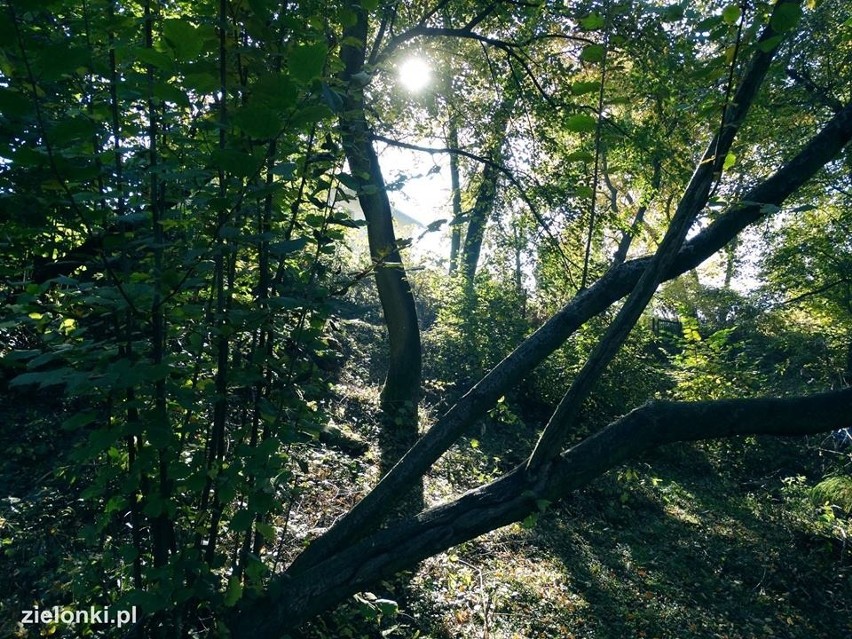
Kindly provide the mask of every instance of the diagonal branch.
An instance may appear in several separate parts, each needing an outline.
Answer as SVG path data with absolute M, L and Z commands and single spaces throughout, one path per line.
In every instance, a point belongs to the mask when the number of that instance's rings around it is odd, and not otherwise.
M 723 113 L 719 131 L 711 141 L 691 178 L 655 255 L 651 258 L 630 295 L 576 377 L 547 424 L 527 464 L 529 470 L 537 469 L 558 455 L 580 411 L 581 406 L 624 343 L 674 261 L 695 219 L 708 202 L 714 182 L 720 179 L 724 160 L 747 113 L 769 69 L 776 47 L 768 52 L 757 49 L 733 98 L 732 104 Z M 762 32 L 759 43 L 779 35 L 770 23 Z M 798 0 L 776 4 L 776 13 L 784 4 L 797 3 Z
M 482 415 L 502 396 L 555 350 L 582 325 L 626 295 L 635 287 L 651 258 L 640 258 L 625 262 L 609 271 L 589 288 L 579 293 L 484 377 L 450 409 L 444 414 L 379 484 L 329 530 L 298 557 L 288 572 L 295 575 L 351 542 L 368 529 L 379 524 L 400 494 L 420 478 L 443 453 Z M 775 173 L 744 196 L 743 200 L 684 245 L 663 276 L 664 280 L 672 279 L 697 266 L 725 245 L 745 228 L 766 216 L 772 205 L 779 208 L 784 201 L 840 153 L 852 138 L 852 102 L 837 115 L 798 153 Z

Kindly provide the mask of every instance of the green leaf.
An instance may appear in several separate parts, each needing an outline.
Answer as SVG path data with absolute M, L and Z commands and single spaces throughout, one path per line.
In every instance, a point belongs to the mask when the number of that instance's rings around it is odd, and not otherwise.
M 133 50 L 130 54 L 136 59 L 145 64 L 165 71 L 174 71 L 174 61 L 168 54 L 144 47 L 140 47 Z
M 198 29 L 190 23 L 184 19 L 166 19 L 163 23 L 163 34 L 166 41 L 175 54 L 176 60 L 188 61 L 194 59 L 201 53 L 203 46 L 203 39 Z
M 593 13 L 579 21 L 581 27 L 585 30 L 597 30 L 601 28 L 605 25 L 605 18 L 596 13 Z
M 95 421 L 98 415 L 95 411 L 84 411 L 71 416 L 62 422 L 61 427 L 64 430 L 75 430 L 84 426 L 86 426 Z
M 276 256 L 281 256 L 294 253 L 302 249 L 308 244 L 308 237 L 300 237 L 300 238 L 271 243 L 268 248 L 270 253 Z
M 379 598 L 374 603 L 383 617 L 393 619 L 398 613 L 398 603 L 394 600 Z
M 33 111 L 34 107 L 30 98 L 15 90 L 0 87 L 0 111 L 6 116 L 15 116 L 17 117 L 26 115 Z
M 777 47 L 779 43 L 783 40 L 783 36 L 777 35 L 764 40 L 760 41 L 757 46 L 762 52 L 766 53 L 770 52 Z
M 211 154 L 211 162 L 215 166 L 240 177 L 248 177 L 254 174 L 257 170 L 259 166 L 257 159 L 250 154 L 232 149 L 216 149 Z
M 280 132 L 282 125 L 281 120 L 275 111 L 264 106 L 250 104 L 234 112 L 231 117 L 231 121 L 248 135 L 253 138 L 264 140 L 276 137 Z
M 735 5 L 730 5 L 723 9 L 722 14 L 723 21 L 728 24 L 732 25 L 737 23 L 740 18 L 742 12 L 739 6 Z
M 119 549 L 119 553 L 123 560 L 128 563 L 134 561 L 138 556 L 138 551 L 133 545 L 129 544 L 123 544 Z
M 357 24 L 358 18 L 357 13 L 345 6 L 340 12 L 340 23 L 344 28 L 353 26 Z
M 582 95 L 597 92 L 600 90 L 601 83 L 598 81 L 583 81 L 579 82 L 576 82 L 571 85 L 572 93 L 575 95 Z
M 217 90 L 219 86 L 219 79 L 213 73 L 205 72 L 194 72 L 185 75 L 185 83 L 186 87 L 194 90 L 203 94 L 211 93 Z
M 153 88 L 153 96 L 164 102 L 172 103 L 186 108 L 190 108 L 190 102 L 185 92 L 176 86 L 165 82 L 157 82 Z
M 298 89 L 289 76 L 277 73 L 262 76 L 252 87 L 253 98 L 255 102 L 274 109 L 287 109 L 295 105 L 298 98 Z
M 323 104 L 308 106 L 300 109 L 294 113 L 289 122 L 292 127 L 297 128 L 307 125 L 312 125 L 330 117 L 334 114 L 328 107 Z
M 360 185 L 360 181 L 354 176 L 350 174 L 346 173 L 340 173 L 338 176 L 339 181 L 346 187 L 351 190 L 355 192 L 359 191 Z
M 684 15 L 684 8 L 680 5 L 673 5 L 658 10 L 661 14 L 661 18 L 663 22 L 675 22 L 683 19 Z
M 587 151 L 578 150 L 571 153 L 564 157 L 565 162 L 586 162 L 594 160 L 594 155 Z
M 320 229 L 326 224 L 326 220 L 325 216 L 314 213 L 310 213 L 305 216 L 305 223 L 313 228 Z
M 567 129 L 574 132 L 590 132 L 595 130 L 597 125 L 596 119 L 588 115 L 582 114 L 576 114 L 568 118 L 565 123 Z
M 602 61 L 604 56 L 605 50 L 602 45 L 592 44 L 584 47 L 579 57 L 580 60 L 584 62 L 594 63 Z
M 257 532 L 262 535 L 265 539 L 271 540 L 275 539 L 276 535 L 276 531 L 274 527 L 268 523 L 262 522 L 256 523 Z
M 66 366 L 49 371 L 41 372 L 30 372 L 19 375 L 12 379 L 9 383 L 9 387 L 15 387 L 36 384 L 42 389 L 47 387 L 65 384 L 68 380 L 70 374 L 74 371 Z
M 297 165 L 293 162 L 282 162 L 273 167 L 271 172 L 275 175 L 279 176 L 287 180 L 292 179 L 294 175 Z
M 43 79 L 58 79 L 64 76 L 71 75 L 79 70 L 87 68 L 90 64 L 90 53 L 87 48 L 74 46 L 66 42 L 59 44 L 51 44 L 38 53 L 34 63 Z
M 776 32 L 783 33 L 796 27 L 803 14 L 802 6 L 797 3 L 786 3 L 775 6 L 770 23 L 771 26 Z
M 333 90 L 327 83 L 323 82 L 321 95 L 322 94 L 323 101 L 333 112 L 340 112 L 343 110 L 344 102 L 343 96 L 338 92 Z
M 288 62 L 288 66 L 290 73 L 293 77 L 306 83 L 320 76 L 323 70 L 328 52 L 325 42 L 316 42 L 311 44 L 295 46 L 290 53 Z
M 85 117 L 73 117 L 61 121 L 52 128 L 49 134 L 51 141 L 55 144 L 65 144 L 77 140 L 89 140 L 94 133 L 95 129 L 94 123 L 89 119 Z
M 243 591 L 243 587 L 239 577 L 232 575 L 229 579 L 224 598 L 224 603 L 226 607 L 232 607 L 241 599 Z
M 254 516 L 251 512 L 245 509 L 242 509 L 237 511 L 231 519 L 228 527 L 231 531 L 238 532 L 242 532 L 248 530 L 252 523 Z

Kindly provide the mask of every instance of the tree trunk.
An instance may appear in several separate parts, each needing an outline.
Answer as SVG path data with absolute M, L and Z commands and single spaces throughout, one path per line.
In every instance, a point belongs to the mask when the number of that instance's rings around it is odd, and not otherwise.
M 341 77 L 348 88 L 340 120 L 342 142 L 351 173 L 358 185 L 357 195 L 366 219 L 371 257 L 376 267 L 376 283 L 388 333 L 390 355 L 387 374 L 381 394 L 381 405 L 384 423 L 380 433 L 381 472 L 389 470 L 418 437 L 417 407 L 419 402 L 422 360 L 420 335 L 413 294 L 402 261 L 394 231 L 390 205 L 379 161 L 371 140 L 365 113 L 364 80 L 365 45 L 367 34 L 367 15 L 358 4 L 350 1 L 350 8 L 357 16 L 357 23 L 344 29 L 344 43 L 340 56 L 344 66 Z M 420 497 L 415 497 L 416 504 L 420 503 Z
M 456 441 L 460 434 L 493 406 L 496 401 L 539 364 L 585 323 L 628 294 L 635 286 L 651 258 L 640 258 L 625 262 L 611 269 L 589 288 L 578 294 L 486 375 L 434 424 L 393 470 L 360 502 L 300 555 L 292 566 L 298 570 L 305 570 L 337 550 L 361 538 L 381 524 L 399 495 L 420 479 L 433 463 Z M 839 113 L 795 156 L 774 174 L 748 192 L 741 201 L 686 243 L 663 277 L 671 279 L 697 266 L 723 247 L 744 229 L 767 216 L 767 203 L 779 206 L 841 151 L 852 138 L 852 103 Z
M 486 226 L 494 210 L 497 198 L 497 185 L 499 174 L 498 166 L 503 160 L 503 149 L 506 139 L 505 130 L 517 98 L 512 94 L 508 94 L 499 106 L 492 123 L 493 129 L 498 137 L 494 144 L 487 154 L 488 163 L 483 166 L 474 205 L 468 216 L 468 222 L 461 257 L 461 268 L 466 282 L 472 283 L 478 266 Z
M 461 230 L 462 216 L 459 165 L 457 153 L 450 153 L 450 169 L 452 198 L 451 242 L 449 264 L 449 274 L 453 275 L 457 269 L 461 244 Z M 455 150 L 459 148 L 457 124 L 455 117 L 451 115 L 449 121 L 448 144 L 449 148 Z

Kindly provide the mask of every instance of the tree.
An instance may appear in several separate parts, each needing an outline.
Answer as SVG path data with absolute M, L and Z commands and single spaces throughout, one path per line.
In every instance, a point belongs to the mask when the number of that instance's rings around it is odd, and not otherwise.
M 847 106 L 779 170 L 755 186 L 697 236 L 684 244 L 685 235 L 696 215 L 706 206 L 714 184 L 729 162 L 729 150 L 768 71 L 773 54 L 784 34 L 792 29 L 800 14 L 799 3 L 777 3 L 766 27 L 757 39 L 750 63 L 723 111 L 722 124 L 699 162 L 655 257 L 623 262 L 578 295 L 478 383 L 432 427 L 370 494 L 297 559 L 272 593 L 239 617 L 242 627 L 278 629 L 300 609 L 327 606 L 341 581 L 341 592 L 359 587 L 449 546 L 525 516 L 596 476 L 624 455 L 644 449 L 644 443 L 673 441 L 679 431 L 685 439 L 737 432 L 791 434 L 836 427 L 848 421 L 849 389 L 817 397 L 788 400 L 753 400 L 687 405 L 652 404 L 633 413 L 565 452 L 561 452 L 574 416 L 589 390 L 640 315 L 659 282 L 695 267 L 746 228 L 779 206 L 846 146 L 852 134 L 852 105 Z M 392 499 L 423 474 L 474 419 L 584 322 L 629 293 L 628 300 L 556 411 L 528 462 L 494 483 L 474 491 L 449 504 L 422 513 L 416 518 L 371 534 L 384 519 Z M 816 418 L 807 424 L 800 422 L 801 411 L 818 406 Z M 750 409 L 772 414 L 767 423 Z M 649 424 L 650 435 L 635 424 Z M 668 422 L 669 415 L 679 415 L 676 424 Z M 697 425 L 696 432 L 684 424 Z
M 852 106 L 840 88 L 819 82 L 815 93 L 834 97 L 836 110 L 808 103 L 785 114 L 809 133 L 797 145 L 759 119 L 770 89 L 786 81 L 775 58 L 806 48 L 815 24 L 839 20 L 829 2 L 814 11 L 815 21 L 799 30 L 800 2 L 784 0 L 745 16 L 736 5 L 691 9 L 637 4 L 609 27 L 608 75 L 624 83 L 624 93 L 651 77 L 657 112 L 604 103 L 601 80 L 593 110 L 573 97 L 588 95 L 585 73 L 603 61 L 600 42 L 588 35 L 609 24 L 597 3 L 553 10 L 511 2 L 301 4 L 293 16 L 267 2 L 157 5 L 94 1 L 82 7 L 13 1 L 0 22 L 3 45 L 0 191 L 9 232 L 4 270 L 12 297 L 6 313 L 39 336 L 38 348 L 3 353 L 20 370 L 14 386 L 57 387 L 86 407 L 65 423 L 80 436 L 78 475 L 103 515 L 90 536 L 95 555 L 123 559 L 100 576 L 108 583 L 134 583 L 116 597 L 117 604 L 139 604 L 148 617 L 137 630 L 169 636 L 203 626 L 209 613 L 237 636 L 276 637 L 356 592 L 446 548 L 542 510 L 631 457 L 665 443 L 748 434 L 795 435 L 849 426 L 852 393 L 848 388 L 802 397 L 647 403 L 569 448 L 580 408 L 661 284 L 695 268 L 752 226 L 775 215 L 818 177 L 836 186 L 848 177 L 834 165 L 852 138 Z M 328 300 L 336 287 L 334 254 L 352 222 L 334 207 L 338 183 L 354 187 L 367 215 L 375 271 L 394 300 L 382 300 L 388 328 L 399 311 L 404 345 L 392 356 L 404 390 L 385 393 L 386 403 L 416 393 L 411 298 L 393 236 L 369 117 L 401 133 L 406 125 L 368 106 L 364 91 L 380 89 L 382 65 L 407 42 L 461 38 L 504 53 L 536 92 L 529 146 L 545 150 L 529 166 L 550 169 L 525 184 L 520 163 L 501 171 L 556 247 L 560 237 L 593 239 L 606 224 L 579 216 L 555 217 L 599 196 L 597 183 L 582 190 L 559 179 L 589 179 L 577 166 L 607 151 L 607 179 L 628 181 L 641 170 L 655 191 L 681 190 L 671 220 L 655 208 L 660 240 L 652 256 L 612 261 L 603 249 L 574 296 L 442 415 L 365 497 L 278 574 L 261 558 L 297 489 L 291 443 L 317 432 L 326 384 L 314 361 L 327 346 Z M 398 518 L 395 508 L 462 433 L 584 324 L 610 309 L 614 319 L 554 412 L 529 459 L 502 477 L 437 508 Z M 617 73 L 618 56 L 652 65 L 640 34 L 660 32 L 671 62 L 705 75 L 683 78 L 683 91 L 670 101 L 672 65 L 631 78 Z M 676 116 L 694 98 L 702 118 Z M 764 149 L 773 149 L 774 169 L 755 161 Z M 619 172 L 609 160 L 620 153 L 634 164 Z M 536 15 L 532 32 L 514 27 Z M 564 208 L 541 209 L 564 196 Z M 350 175 L 341 173 L 342 155 L 348 158 Z M 709 140 L 702 152 L 687 142 Z M 27 282 L 32 267 L 45 275 Z
M 365 65 L 368 31 L 368 17 L 365 9 L 351 1 L 345 8 L 352 15 L 351 24 L 343 30 L 344 43 L 339 50 L 343 67 L 341 78 L 345 90 L 340 118 L 342 142 L 361 206 L 366 218 L 371 257 L 375 265 L 376 282 L 388 332 L 390 351 L 387 376 L 381 394 L 382 409 L 385 413 L 383 456 L 383 469 L 388 470 L 417 438 L 418 430 L 417 410 L 420 394 L 422 358 L 418 320 L 412 291 L 403 266 L 395 234 L 386 187 L 367 123 L 364 90 L 370 71 Z

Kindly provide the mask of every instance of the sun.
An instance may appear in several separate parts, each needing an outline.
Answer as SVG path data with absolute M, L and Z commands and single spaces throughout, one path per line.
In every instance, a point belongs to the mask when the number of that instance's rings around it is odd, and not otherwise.
M 398 76 L 401 83 L 406 89 L 412 92 L 417 92 L 423 89 L 430 83 L 432 70 L 430 66 L 424 59 L 417 57 L 413 57 L 407 59 L 398 66 Z

